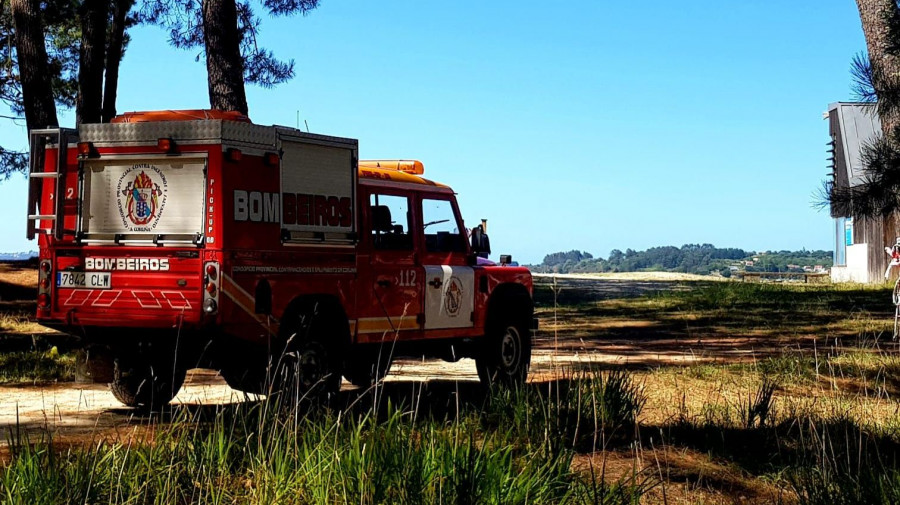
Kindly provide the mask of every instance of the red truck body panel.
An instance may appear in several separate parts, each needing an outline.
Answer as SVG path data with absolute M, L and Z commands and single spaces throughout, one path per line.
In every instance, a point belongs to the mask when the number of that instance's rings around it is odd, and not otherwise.
M 490 296 L 501 284 L 517 284 L 532 292 L 531 274 L 524 267 L 476 266 L 452 189 L 414 174 L 370 166 L 357 168 L 356 141 L 304 134 L 296 130 L 215 119 L 200 121 L 87 125 L 77 133 L 82 144 L 67 148 L 63 187 L 65 202 L 54 226 L 63 228 L 54 237 L 51 220 L 36 220 L 38 228 L 49 231 L 39 237 L 41 269 L 38 322 L 75 333 L 110 330 L 126 340 L 130 329 L 175 329 L 226 334 L 248 342 L 263 343 L 279 332 L 279 322 L 294 301 L 305 296 L 328 297 L 339 302 L 347 318 L 353 343 L 375 343 L 387 339 L 414 340 L 479 337 L 484 334 Z M 58 183 L 49 177 L 42 180 L 37 214 L 53 214 Z M 376 213 L 385 213 L 381 200 L 399 203 L 408 220 L 395 210 L 388 227 Z M 453 212 L 437 224 L 424 222 L 427 205 Z M 45 153 L 43 172 L 56 172 L 58 149 L 50 144 Z M 331 163 L 341 164 L 320 181 L 315 172 Z M 332 181 L 348 175 L 352 169 L 352 181 L 339 185 Z M 331 185 L 338 189 L 332 195 L 314 188 Z M 220 139 L 206 130 L 213 127 L 222 131 Z M 389 237 L 402 247 L 387 247 Z M 290 159 L 300 159 L 296 167 L 287 165 Z M 176 147 L 159 142 L 156 133 Z

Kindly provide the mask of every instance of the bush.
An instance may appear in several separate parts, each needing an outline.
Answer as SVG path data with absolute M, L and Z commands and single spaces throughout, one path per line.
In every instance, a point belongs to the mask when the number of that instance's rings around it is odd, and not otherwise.
M 487 426 L 497 427 L 505 423 L 516 436 L 533 445 L 544 444 L 553 447 L 573 448 L 584 451 L 595 451 L 612 443 L 632 441 L 638 417 L 646 402 L 646 398 L 642 386 L 635 383 L 627 372 L 616 370 L 605 373 L 595 372 L 581 372 L 564 379 L 542 385 L 535 391 L 508 391 L 495 394 L 482 417 Z

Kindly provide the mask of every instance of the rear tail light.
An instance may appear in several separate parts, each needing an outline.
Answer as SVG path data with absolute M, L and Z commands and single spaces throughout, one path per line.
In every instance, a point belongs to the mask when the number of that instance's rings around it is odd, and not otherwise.
M 52 270 L 52 264 L 50 260 L 45 259 L 40 261 L 39 268 L 39 272 L 38 293 L 37 302 L 39 310 L 49 310 L 51 304 Z
M 209 314 L 215 314 L 218 309 L 218 301 L 220 289 L 219 283 L 220 281 L 220 268 L 218 262 L 207 262 L 204 267 L 205 276 L 204 278 L 203 309 L 204 313 Z

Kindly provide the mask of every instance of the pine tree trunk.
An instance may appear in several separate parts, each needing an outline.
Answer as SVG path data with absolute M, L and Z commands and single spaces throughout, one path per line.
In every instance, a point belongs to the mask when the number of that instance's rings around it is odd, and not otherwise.
M 893 82 L 894 88 L 900 80 L 900 49 L 896 40 L 900 32 L 900 11 L 895 0 L 857 0 L 862 26 L 866 41 L 869 58 L 872 67 L 877 70 L 873 75 L 873 80 L 882 77 Z M 886 139 L 897 140 L 900 126 L 900 109 L 893 111 L 881 112 L 882 131 Z M 890 83 L 872 82 L 877 89 L 885 89 Z
M 203 0 L 203 21 L 208 77 L 208 87 L 211 107 L 218 110 L 235 111 L 247 114 L 248 110 L 244 85 L 243 62 L 240 52 L 240 36 L 237 23 L 237 12 L 235 0 Z
M 79 67 L 79 89 L 76 101 L 76 124 L 101 122 L 101 116 L 103 89 L 104 60 L 109 9 L 109 0 L 84 0 L 80 10 L 82 31 Z
M 107 123 L 116 115 L 117 86 L 119 73 L 119 66 L 123 56 L 127 16 L 134 3 L 134 0 L 114 0 L 113 5 L 112 23 L 110 29 L 110 37 L 107 50 L 102 112 L 102 122 Z
M 11 0 L 11 8 L 15 31 L 15 41 L 20 75 L 25 116 L 28 129 L 52 127 L 58 126 L 58 122 L 53 94 L 49 78 L 48 59 L 44 39 L 44 32 L 40 15 L 40 0 Z

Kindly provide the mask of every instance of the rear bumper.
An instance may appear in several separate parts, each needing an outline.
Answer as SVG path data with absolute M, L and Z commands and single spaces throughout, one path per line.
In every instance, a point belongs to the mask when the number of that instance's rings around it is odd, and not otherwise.
M 190 329 L 202 327 L 203 323 L 200 314 L 191 313 L 147 314 L 134 313 L 118 314 L 112 311 L 108 312 L 80 311 L 76 309 L 67 311 L 66 313 L 38 314 L 37 322 L 42 325 L 68 333 L 79 333 L 84 327 L 107 328 L 154 329 L 174 329 L 181 328 Z

